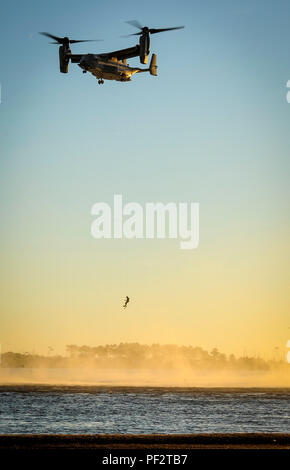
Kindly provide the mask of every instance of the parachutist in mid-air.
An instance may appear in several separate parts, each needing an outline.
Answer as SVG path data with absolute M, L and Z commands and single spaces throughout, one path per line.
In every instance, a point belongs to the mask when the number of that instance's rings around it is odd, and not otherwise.
M 126 308 L 130 300 L 128 296 L 126 296 L 124 306 L 123 304 L 123 308 Z

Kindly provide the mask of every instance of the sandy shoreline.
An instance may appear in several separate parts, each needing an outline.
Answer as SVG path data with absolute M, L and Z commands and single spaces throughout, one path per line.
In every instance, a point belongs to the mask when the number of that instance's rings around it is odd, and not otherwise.
M 0 450 L 71 450 L 75 449 L 79 450 L 110 449 L 213 449 L 290 449 L 290 433 L 242 433 L 226 434 L 220 433 L 218 434 L 188 434 L 168 435 L 164 434 L 160 435 L 140 435 L 118 434 L 110 435 L 106 434 L 88 435 L 64 435 L 50 434 L 0 435 Z

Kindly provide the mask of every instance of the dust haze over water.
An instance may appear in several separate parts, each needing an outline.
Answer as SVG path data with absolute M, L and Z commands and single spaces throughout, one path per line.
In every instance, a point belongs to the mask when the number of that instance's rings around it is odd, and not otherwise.
M 247 370 L 236 371 L 222 370 L 193 370 L 186 367 L 175 369 L 103 369 L 87 367 L 81 368 L 53 368 L 49 369 L 41 368 L 0 368 L 0 385 L 9 384 L 13 385 L 20 384 L 70 385 L 93 386 L 121 386 L 144 387 L 290 387 L 290 376 L 288 370 L 251 371 Z

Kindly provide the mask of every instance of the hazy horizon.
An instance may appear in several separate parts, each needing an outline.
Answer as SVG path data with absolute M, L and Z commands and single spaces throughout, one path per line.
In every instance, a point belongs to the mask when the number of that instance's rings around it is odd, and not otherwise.
M 228 356 L 216 349 L 209 352 L 200 347 L 155 344 L 149 345 L 134 343 L 119 343 L 121 344 L 99 345 L 94 347 L 71 345 L 66 346 L 67 356 L 56 355 L 51 348 L 45 356 L 7 352 L 2 354 L 0 372 L 0 384 L 39 384 L 79 385 L 150 386 L 232 387 L 285 387 L 290 386 L 290 364 L 285 363 L 284 359 L 278 358 L 268 361 L 258 357 L 237 357 L 232 354 Z

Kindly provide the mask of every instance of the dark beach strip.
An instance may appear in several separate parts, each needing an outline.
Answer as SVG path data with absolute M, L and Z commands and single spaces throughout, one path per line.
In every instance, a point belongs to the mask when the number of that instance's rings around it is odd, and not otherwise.
M 256 449 L 290 449 L 290 433 L 234 433 L 230 434 L 218 433 L 213 434 L 180 434 L 176 435 L 158 434 L 143 435 L 123 434 L 72 435 L 58 434 L 21 434 L 0 435 L 0 450 L 64 450 L 77 449 L 82 450 L 105 449 L 150 449 L 154 448 L 175 449 L 228 449 L 247 449 L 251 448 Z

